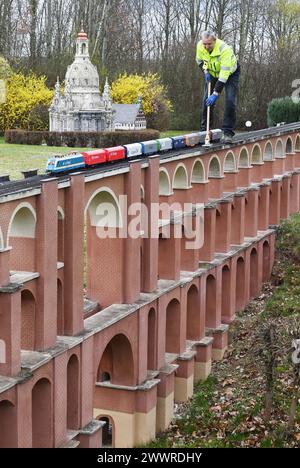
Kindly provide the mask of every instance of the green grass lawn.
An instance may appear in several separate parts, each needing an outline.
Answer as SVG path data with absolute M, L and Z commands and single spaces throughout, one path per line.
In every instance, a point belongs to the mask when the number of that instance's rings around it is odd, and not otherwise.
M 82 148 L 49 147 L 45 146 L 18 145 L 5 143 L 4 138 L 0 136 L 0 175 L 8 174 L 11 176 L 11 180 L 20 179 L 23 177 L 21 171 L 33 169 L 39 169 L 40 174 L 45 173 L 45 169 L 47 161 L 51 156 L 58 154 L 67 154 L 72 151 L 76 150 L 83 151 Z M 162 138 L 180 135 L 192 132 L 190 131 L 184 130 L 173 130 L 175 131 L 162 132 L 161 135 Z

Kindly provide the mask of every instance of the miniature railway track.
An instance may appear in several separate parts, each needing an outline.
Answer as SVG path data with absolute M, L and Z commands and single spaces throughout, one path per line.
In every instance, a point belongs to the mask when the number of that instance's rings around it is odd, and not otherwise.
M 60 176 L 48 174 L 44 174 L 23 180 L 0 183 L 0 197 L 3 197 L 29 191 L 36 189 L 40 189 L 43 181 L 52 178 L 57 179 L 59 183 L 68 182 L 71 174 L 64 174 Z M 281 136 L 289 132 L 300 130 L 300 122 L 296 123 L 250 132 L 240 134 L 235 136 L 233 145 L 240 145 L 265 139 L 276 135 Z M 179 151 L 170 151 L 166 154 L 161 155 L 161 160 L 168 159 L 189 153 L 189 154 L 194 152 L 203 154 L 224 148 L 223 144 L 218 143 L 209 148 L 199 147 L 183 149 Z M 86 177 L 100 173 L 107 172 L 113 172 L 128 167 L 131 162 L 123 161 L 122 162 L 113 164 L 105 164 L 98 168 L 85 170 L 84 173 Z M 230 148 L 231 146 L 227 145 L 226 147 Z

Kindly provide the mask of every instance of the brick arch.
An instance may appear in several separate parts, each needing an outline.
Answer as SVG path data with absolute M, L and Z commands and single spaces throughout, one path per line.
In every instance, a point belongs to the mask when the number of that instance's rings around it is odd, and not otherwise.
M 275 158 L 280 159 L 284 158 L 285 156 L 284 152 L 284 148 L 283 141 L 280 139 L 278 139 L 276 144 L 275 151 Z
M 4 245 L 4 240 L 2 230 L 0 225 L 0 250 L 3 250 L 5 246 Z
M 101 421 L 106 423 L 102 430 L 102 448 L 114 448 L 115 446 L 115 423 L 113 417 L 109 415 L 105 414 L 100 414 L 102 415 L 97 416 L 97 421 Z
M 136 384 L 135 379 L 135 370 L 132 346 L 128 337 L 123 334 L 116 334 L 107 345 L 102 355 L 98 366 L 97 375 L 97 381 L 101 383 L 103 374 L 108 373 L 111 378 L 111 383 L 116 385 L 133 386 Z
M 269 142 L 267 142 L 264 148 L 263 156 L 263 160 L 266 161 L 273 161 L 274 159 L 274 153 L 272 144 L 269 140 Z
M 183 164 L 179 164 L 181 165 L 178 165 L 174 173 L 172 186 L 174 190 L 179 189 L 188 189 L 189 187 L 188 173 L 186 168 Z
M 187 295 L 187 313 L 186 336 L 187 340 L 193 340 L 195 341 L 201 339 L 204 335 L 204 320 L 202 320 L 202 312 L 204 312 L 200 310 L 200 303 L 199 290 L 196 285 L 192 285 L 189 289 Z
M 107 187 L 103 187 L 93 193 L 88 202 L 86 207 L 85 212 L 89 214 L 91 226 L 95 227 L 122 228 L 122 217 L 121 210 L 118 199 L 115 194 L 111 189 Z
M 180 302 L 176 299 L 172 299 L 174 300 L 170 301 L 166 309 L 166 329 L 165 333 L 166 339 L 166 353 L 173 353 L 180 354 L 180 321 L 181 307 Z
M 210 160 L 209 164 L 208 177 L 209 178 L 221 177 L 222 175 L 221 164 L 220 160 L 218 156 L 213 156 Z
M 53 448 L 53 419 L 52 388 L 51 382 L 45 378 L 41 378 L 34 386 L 32 390 L 32 444 L 33 448 Z
M 21 349 L 26 350 L 32 351 L 36 349 L 36 299 L 32 292 L 28 290 L 23 290 L 21 294 Z
M 238 312 L 242 311 L 245 305 L 245 270 L 246 266 L 245 261 L 243 257 L 239 257 L 237 261 L 236 278 L 236 312 Z
M 9 246 L 9 241 L 10 237 L 25 238 L 35 238 L 36 232 L 36 226 L 37 218 L 36 213 L 34 209 L 31 204 L 27 203 L 22 203 L 16 207 L 10 219 L 7 236 L 7 246 Z
M 251 249 L 250 258 L 250 298 L 252 299 L 256 297 L 258 293 L 258 252 L 256 248 L 255 247 Z
M 262 152 L 261 148 L 257 143 L 253 148 L 251 154 L 251 164 L 258 164 L 262 162 Z
M 80 369 L 78 356 L 74 353 L 69 359 L 67 366 L 67 429 L 72 430 L 78 430 L 80 427 L 80 417 L 79 413 L 80 403 Z
M 157 335 L 156 331 L 157 317 L 157 313 L 154 307 L 153 307 L 149 310 L 148 315 L 148 327 L 147 350 L 147 366 L 148 370 L 152 370 L 156 368 L 156 345 Z
M 64 235 L 64 226 L 65 214 L 62 208 L 58 207 L 57 213 L 58 217 L 57 234 L 57 258 L 58 262 L 63 262 L 64 260 L 64 240 L 65 242 Z
M 263 283 L 264 283 L 270 280 L 271 266 L 270 267 L 271 257 L 271 252 L 270 243 L 266 240 L 263 245 Z
M 205 323 L 207 328 L 215 328 L 216 324 L 216 311 L 217 305 L 216 301 L 217 295 L 217 284 L 215 276 L 211 274 L 207 276 L 206 283 L 206 318 Z
M 250 157 L 248 149 L 245 147 L 241 149 L 238 160 L 238 168 L 249 168 L 250 164 Z
M 236 172 L 236 159 L 234 153 L 231 151 L 230 151 L 226 154 L 224 162 L 224 172 Z
M 299 152 L 300 150 L 300 134 L 298 134 L 295 141 L 295 151 Z
M 171 183 L 169 174 L 167 170 L 163 168 L 161 170 L 160 168 L 159 183 L 159 195 L 162 196 L 167 196 L 171 195 L 172 191 Z
M 193 165 L 191 179 L 191 184 L 200 183 L 206 182 L 207 178 L 206 180 L 205 168 L 203 162 L 199 159 L 197 159 L 194 163 Z
M 18 448 L 18 438 L 17 415 L 17 409 L 14 404 L 10 400 L 5 399 L 0 402 L 0 448 Z
M 288 136 L 285 147 L 286 148 L 285 150 L 285 154 L 292 154 L 294 152 L 293 147 L 293 142 L 291 138 L 289 137 Z
M 141 185 L 141 201 L 143 201 L 144 203 L 145 199 L 145 189 L 143 185 Z
M 231 277 L 231 271 L 228 265 L 224 265 L 222 269 L 222 317 L 230 318 L 231 316 L 231 307 L 230 299 Z

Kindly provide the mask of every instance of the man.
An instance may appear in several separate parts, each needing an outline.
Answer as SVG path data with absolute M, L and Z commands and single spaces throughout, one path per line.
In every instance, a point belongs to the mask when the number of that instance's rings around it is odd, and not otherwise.
M 212 129 L 214 124 L 214 107 L 225 87 L 226 95 L 225 113 L 222 127 L 224 134 L 223 142 L 229 144 L 233 142 L 233 138 L 235 134 L 236 122 L 236 114 L 237 98 L 240 76 L 240 65 L 231 47 L 224 42 L 217 38 L 215 34 L 209 31 L 202 33 L 202 39 L 197 46 L 197 55 L 196 59 L 199 66 L 202 67 L 205 77 L 205 88 L 203 108 L 203 116 L 201 126 L 201 131 L 206 131 L 207 127 L 207 107 L 211 106 L 211 120 L 210 124 Z M 212 94 L 208 99 L 208 83 L 212 82 Z

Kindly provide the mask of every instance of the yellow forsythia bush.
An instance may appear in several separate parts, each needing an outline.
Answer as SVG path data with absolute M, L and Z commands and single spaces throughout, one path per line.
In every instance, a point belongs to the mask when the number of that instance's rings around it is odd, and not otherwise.
M 37 121 L 36 128 L 32 128 L 30 122 L 31 114 L 33 110 L 42 106 L 50 107 L 51 102 L 53 98 L 53 91 L 46 86 L 46 77 L 44 76 L 39 77 L 33 74 L 27 75 L 20 73 L 13 73 L 6 79 L 6 101 L 0 105 L 0 129 L 2 130 L 18 128 L 22 129 L 41 130 L 45 130 L 45 123 Z

